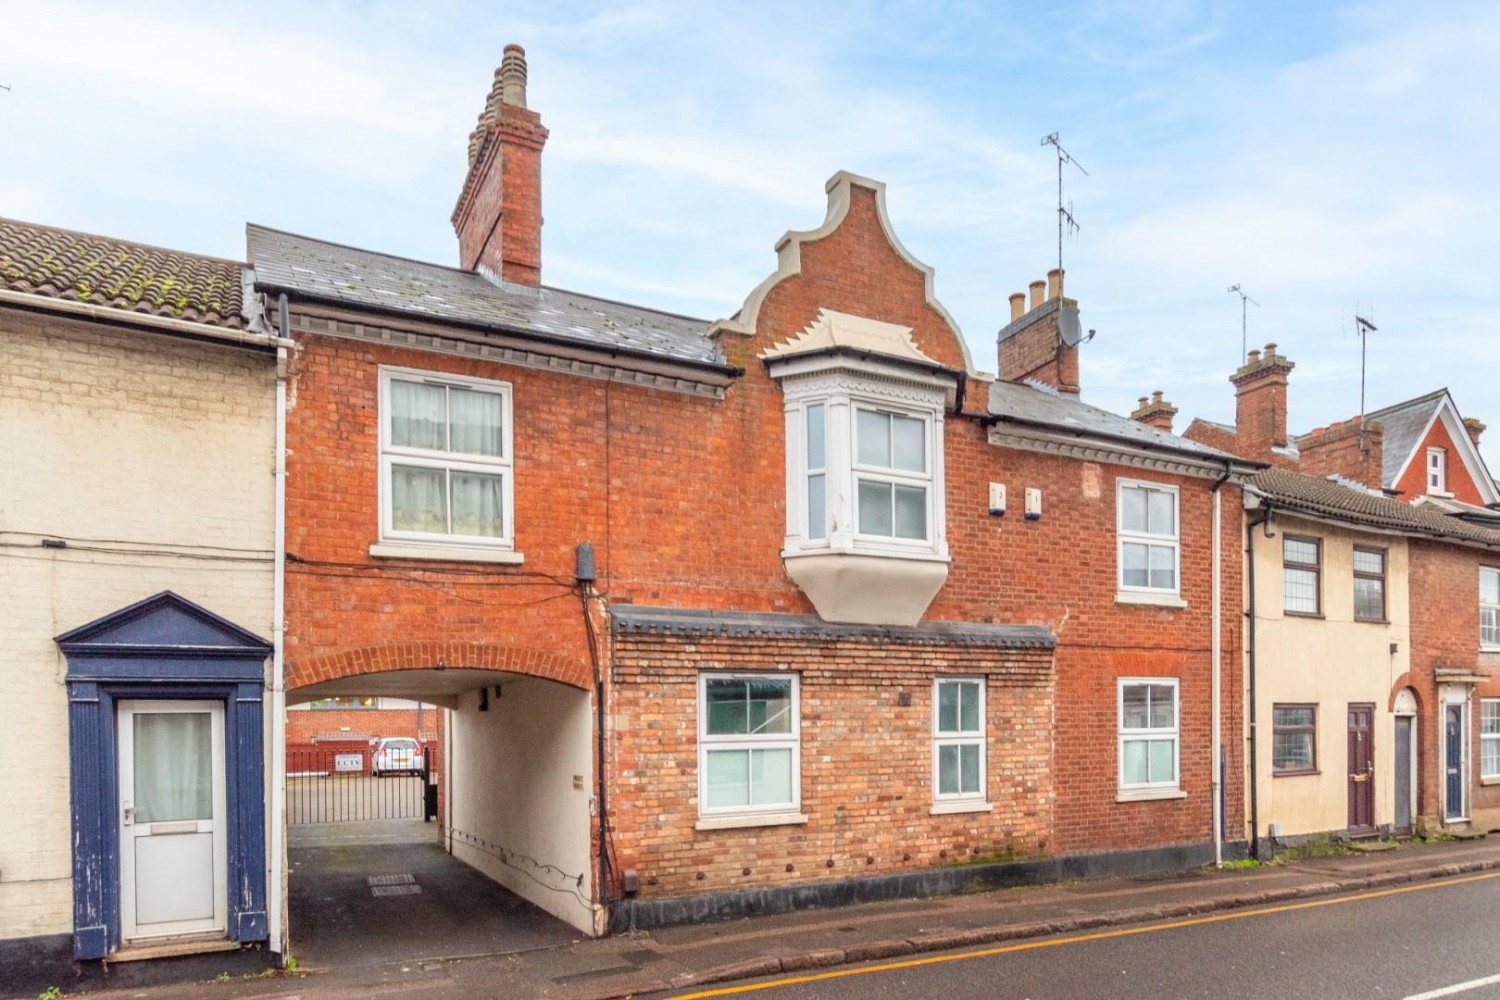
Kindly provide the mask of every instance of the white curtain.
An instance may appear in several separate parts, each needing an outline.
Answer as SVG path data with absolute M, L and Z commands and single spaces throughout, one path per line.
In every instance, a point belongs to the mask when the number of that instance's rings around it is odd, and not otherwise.
M 446 450 L 446 391 L 443 387 L 392 379 L 390 386 L 391 418 L 391 443 L 396 446 L 440 450 Z
M 212 818 L 212 776 L 211 717 L 209 713 L 158 713 L 135 713 L 133 732 L 134 796 L 137 822 L 147 823 Z
M 452 487 L 452 534 L 485 537 L 503 537 L 503 481 L 501 476 L 473 472 L 453 471 L 451 475 Z
M 502 456 L 501 397 L 493 393 L 455 389 L 449 389 L 450 444 L 448 449 L 453 452 L 497 457 Z
M 438 533 L 447 533 L 446 471 L 442 469 L 399 465 L 392 465 L 391 470 L 391 495 L 392 525 L 395 530 Z

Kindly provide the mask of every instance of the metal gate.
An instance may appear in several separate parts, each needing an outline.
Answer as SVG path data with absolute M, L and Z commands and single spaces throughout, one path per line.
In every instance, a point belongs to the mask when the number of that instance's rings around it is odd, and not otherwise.
M 433 771 L 431 747 L 424 747 L 416 761 L 420 766 L 404 773 L 374 769 L 369 747 L 345 744 L 287 747 L 286 811 L 288 825 L 339 823 L 378 820 L 436 820 L 436 776 Z

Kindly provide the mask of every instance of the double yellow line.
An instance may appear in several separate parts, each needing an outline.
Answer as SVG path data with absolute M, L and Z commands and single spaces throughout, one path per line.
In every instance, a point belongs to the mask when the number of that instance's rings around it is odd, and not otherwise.
M 1481 874 L 1289 904 L 1233 911 L 1163 923 L 1129 927 L 1059 938 L 1032 940 L 962 953 L 937 955 L 869 966 L 833 970 L 757 983 L 731 986 L 675 996 L 674 1000 L 701 1000 L 873 973 L 899 970 L 1107 939 L 1118 938 L 1241 919 L 1350 903 L 1486 880 L 1500 878 L 1500 871 Z

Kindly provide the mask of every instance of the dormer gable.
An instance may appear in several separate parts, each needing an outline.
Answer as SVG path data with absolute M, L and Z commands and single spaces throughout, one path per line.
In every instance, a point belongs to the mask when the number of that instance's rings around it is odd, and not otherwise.
M 1370 419 L 1380 419 L 1387 427 L 1383 482 L 1385 489 L 1395 490 L 1402 499 L 1412 500 L 1424 496 L 1447 498 L 1478 506 L 1500 503 L 1500 493 L 1482 458 L 1471 431 L 1460 414 L 1449 392 L 1443 389 L 1424 397 L 1398 404 L 1370 414 Z M 1400 434 L 1392 435 L 1392 425 L 1400 429 Z

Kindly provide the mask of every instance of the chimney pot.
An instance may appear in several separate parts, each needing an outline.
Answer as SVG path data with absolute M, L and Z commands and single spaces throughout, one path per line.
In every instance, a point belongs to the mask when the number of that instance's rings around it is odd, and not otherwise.
M 1035 309 L 1043 304 L 1046 285 L 1045 281 L 1040 280 L 1031 282 L 1029 286 L 1030 292 L 1030 308 Z
M 1063 284 L 1063 271 L 1057 268 L 1053 268 L 1047 272 L 1047 300 L 1052 300 L 1057 299 L 1062 297 Z
M 1020 318 L 1026 311 L 1025 303 L 1026 301 L 1026 294 L 1022 291 L 1009 295 L 1010 311 L 1010 320 L 1014 321 Z
M 501 66 L 497 73 L 501 81 L 501 103 L 526 109 L 527 67 L 524 48 L 516 44 L 509 44 L 505 47 Z
M 1153 390 L 1152 397 L 1153 402 L 1160 403 L 1163 397 L 1163 390 Z
M 1268 358 L 1275 355 L 1277 346 L 1273 341 L 1265 345 L 1264 354 Z
M 1248 360 L 1251 365 L 1259 362 L 1262 353 L 1258 349 L 1253 349 L 1248 352 Z
M 1144 409 L 1149 401 L 1147 396 L 1143 396 L 1138 398 L 1139 409 Z

